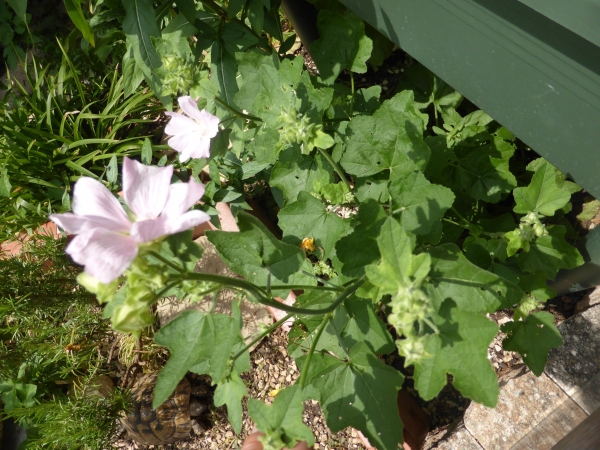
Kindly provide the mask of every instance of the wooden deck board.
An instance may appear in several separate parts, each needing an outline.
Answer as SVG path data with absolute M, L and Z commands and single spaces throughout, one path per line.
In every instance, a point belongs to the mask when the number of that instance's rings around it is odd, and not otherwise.
M 574 429 L 551 449 L 553 450 L 596 450 L 600 448 L 600 409 L 598 409 L 584 421 Z

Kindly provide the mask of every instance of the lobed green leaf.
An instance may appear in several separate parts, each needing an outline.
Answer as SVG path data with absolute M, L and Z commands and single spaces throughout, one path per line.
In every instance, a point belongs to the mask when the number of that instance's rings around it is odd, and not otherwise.
M 548 352 L 552 348 L 557 348 L 564 343 L 559 331 L 554 324 L 554 317 L 551 313 L 540 311 L 527 316 L 523 321 L 505 323 L 502 327 L 502 331 L 508 335 L 503 341 L 503 349 L 510 351 L 516 351 L 520 353 L 530 370 L 538 377 L 542 374 L 547 361 Z
M 308 385 L 305 391 L 305 398 L 312 398 L 318 400 L 325 415 L 328 426 L 334 433 L 350 426 L 363 432 L 372 444 L 383 450 L 396 450 L 403 441 L 402 423 L 398 414 L 397 393 L 402 386 L 403 376 L 399 371 L 386 365 L 375 356 L 364 342 L 359 342 L 350 350 L 347 361 L 339 359 L 326 353 L 317 353 L 313 355 L 308 376 Z M 304 362 L 301 358 L 298 362 L 301 367 Z
M 388 178 L 393 181 L 402 177 L 415 170 L 424 170 L 430 155 L 429 148 L 423 139 L 424 125 L 423 119 L 415 106 L 412 92 L 405 90 L 386 102 L 371 116 L 358 116 L 350 122 L 347 134 L 349 138 L 345 151 L 340 162 L 343 168 L 350 174 L 360 177 L 366 177 L 383 171 L 387 171 Z
M 494 407 L 497 403 L 499 392 L 497 377 L 487 356 L 487 347 L 498 332 L 498 326 L 480 314 L 464 310 L 453 301 L 448 299 L 440 307 L 433 319 L 438 331 L 429 335 L 426 341 L 425 350 L 428 356 L 414 366 L 415 387 L 423 399 L 428 400 L 436 396 L 447 382 L 447 374 L 451 374 L 454 378 L 453 384 L 463 395 L 489 407 Z

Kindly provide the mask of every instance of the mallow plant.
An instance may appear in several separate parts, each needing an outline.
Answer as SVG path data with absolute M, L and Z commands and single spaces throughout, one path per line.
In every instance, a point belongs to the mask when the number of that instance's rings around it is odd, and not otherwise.
M 74 213 L 51 216 L 62 227 L 77 236 L 66 250 L 86 269 L 78 281 L 97 296 L 116 330 L 138 334 L 154 320 L 150 307 L 165 296 L 204 298 L 225 288 L 243 292 L 247 300 L 283 310 L 288 315 L 251 338 L 242 338 L 240 306 L 234 303 L 232 315 L 187 310 L 156 333 L 155 342 L 170 349 L 170 359 L 160 373 L 154 395 L 155 407 L 165 400 L 188 371 L 209 375 L 216 386 L 214 404 L 225 405 L 233 429 L 241 432 L 243 399 L 248 393 L 240 375 L 250 369 L 248 348 L 294 316 L 287 349 L 302 373 L 296 384 L 280 390 L 271 405 L 250 398 L 246 406 L 268 449 L 292 448 L 297 441 L 315 442 L 302 420 L 303 400 L 317 399 L 333 433 L 348 426 L 361 430 L 378 449 L 396 449 L 403 439 L 396 400 L 404 375 L 384 363 L 381 356 L 398 351 L 406 366 L 414 366 L 414 387 L 426 401 L 436 396 L 452 376 L 453 385 L 466 397 L 493 408 L 500 395 L 496 375 L 487 357 L 487 348 L 500 329 L 487 315 L 501 309 L 513 310 L 513 321 L 502 325 L 504 349 L 518 351 L 534 374 L 541 375 L 550 349 L 563 343 L 550 314 L 540 308 L 554 294 L 547 284 L 560 269 L 580 266 L 583 257 L 569 242 L 571 230 L 564 217 L 578 187 L 544 159 L 515 153 L 515 137 L 482 111 L 460 108 L 462 96 L 419 65 L 407 69 L 401 90 L 383 93 L 380 86 L 355 89 L 354 73 L 364 73 L 375 44 L 361 20 L 340 5 L 328 2 L 319 13 L 320 38 L 310 47 L 321 75 L 310 75 L 299 58 L 239 47 L 225 56 L 235 63 L 230 71 L 218 71 L 218 44 L 206 53 L 216 65 L 208 80 L 178 101 L 183 113 L 169 113 L 169 143 L 179 154 L 178 168 L 147 166 L 125 158 L 122 177 L 123 195 L 120 202 L 97 183 L 82 178 L 75 187 Z M 206 236 L 238 279 L 193 271 L 203 250 L 191 240 L 190 228 L 214 217 L 216 201 L 229 201 L 240 232 L 208 231 Z M 247 212 L 246 194 L 263 185 L 275 200 L 282 239 L 275 237 L 262 222 Z M 207 165 L 212 180 L 201 186 L 198 172 Z M 291 306 L 276 301 L 294 290 L 297 301 Z M 347 82 L 337 79 L 345 70 Z M 207 14 L 197 9 L 199 20 Z

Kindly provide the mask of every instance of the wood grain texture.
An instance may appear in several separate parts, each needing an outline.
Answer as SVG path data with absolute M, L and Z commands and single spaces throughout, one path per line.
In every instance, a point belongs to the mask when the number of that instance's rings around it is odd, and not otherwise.
M 580 450 L 597 450 L 600 446 L 600 409 L 598 409 L 582 423 L 574 429 L 551 449 L 554 450 L 571 450 L 575 449 Z

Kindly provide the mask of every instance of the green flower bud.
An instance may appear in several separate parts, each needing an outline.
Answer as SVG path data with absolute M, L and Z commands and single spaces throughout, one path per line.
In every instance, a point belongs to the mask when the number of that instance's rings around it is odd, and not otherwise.
M 150 311 L 148 302 L 144 301 L 146 297 L 139 298 L 135 296 L 130 296 L 128 291 L 126 301 L 121 305 L 115 307 L 112 317 L 112 325 L 115 330 L 126 333 L 139 331 L 149 326 L 154 322 L 154 318 Z
M 96 295 L 99 303 L 101 304 L 110 302 L 114 297 L 119 284 L 119 278 L 108 284 L 104 284 L 84 271 L 77 276 L 77 282 L 88 291 Z
M 528 315 L 534 310 L 541 306 L 542 302 L 541 302 L 533 297 L 527 296 L 519 305 L 515 310 L 514 319 L 516 321 L 522 317 L 526 317 Z
M 408 335 L 405 339 L 397 340 L 396 345 L 400 354 L 405 357 L 405 366 L 406 366 L 418 363 L 425 358 L 429 356 L 425 349 L 425 338 L 412 335 Z
M 301 150 L 303 154 L 308 154 L 316 146 L 323 148 L 328 148 L 334 144 L 333 138 L 324 132 L 322 124 L 317 124 L 311 123 L 309 117 L 298 114 L 296 110 L 292 108 L 288 111 L 282 113 L 279 117 L 280 121 L 283 123 L 283 127 L 279 130 L 281 138 L 287 144 L 297 143 L 301 145 Z

